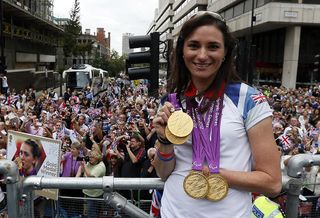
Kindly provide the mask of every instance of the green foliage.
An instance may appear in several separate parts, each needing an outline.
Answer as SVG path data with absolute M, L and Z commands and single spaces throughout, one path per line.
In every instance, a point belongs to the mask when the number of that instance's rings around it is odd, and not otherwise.
M 69 19 L 65 28 L 64 45 L 63 49 L 64 51 L 65 56 L 69 56 L 73 55 L 77 56 L 79 52 L 79 50 L 77 47 L 77 38 L 81 33 L 82 28 L 80 22 L 80 4 L 79 0 L 75 0 L 74 3 L 73 7 L 70 12 L 70 19 Z
M 110 56 L 110 58 L 104 57 L 106 56 L 100 57 L 99 58 L 98 52 L 96 55 L 94 60 L 93 61 L 93 66 L 103 69 L 107 70 L 108 71 L 110 76 L 112 77 L 116 76 L 122 72 L 125 68 L 125 57 L 123 56 L 119 56 L 118 52 L 114 50 L 112 50 Z
M 92 50 L 93 42 L 88 42 L 90 43 L 84 43 L 80 44 L 80 43 L 77 44 L 75 50 L 77 51 L 74 53 L 81 55 L 84 59 L 86 55 L 86 53 L 90 56 L 92 52 Z

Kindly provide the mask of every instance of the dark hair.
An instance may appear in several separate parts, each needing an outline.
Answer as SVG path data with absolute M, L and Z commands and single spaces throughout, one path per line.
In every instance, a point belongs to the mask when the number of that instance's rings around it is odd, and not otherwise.
M 168 90 L 171 92 L 175 92 L 180 93 L 185 91 L 190 80 L 190 73 L 185 64 L 183 57 L 183 47 L 186 39 L 195 29 L 199 27 L 208 25 L 212 25 L 219 29 L 223 33 L 224 45 L 227 52 L 225 56 L 225 60 L 220 67 L 219 71 L 216 76 L 214 80 L 208 89 L 215 87 L 219 90 L 221 85 L 223 82 L 240 81 L 240 79 L 235 70 L 234 59 L 234 49 L 236 44 L 236 40 L 230 32 L 228 27 L 225 22 L 221 16 L 212 12 L 206 12 L 202 11 L 197 13 L 184 23 L 180 31 L 176 46 L 173 55 L 172 59 L 173 63 L 168 84 Z
M 41 156 L 41 151 L 39 145 L 34 141 L 30 139 L 28 139 L 25 141 L 23 142 L 31 147 L 31 149 L 33 157 L 35 157 L 40 158 Z

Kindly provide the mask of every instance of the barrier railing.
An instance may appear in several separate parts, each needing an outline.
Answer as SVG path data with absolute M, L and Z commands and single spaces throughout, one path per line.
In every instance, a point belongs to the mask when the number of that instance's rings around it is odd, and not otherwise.
M 121 210 L 131 217 L 150 217 L 147 213 L 134 205 L 125 198 L 116 192 L 112 192 L 115 190 L 138 190 L 159 189 L 163 189 L 164 184 L 159 178 L 116 178 L 112 177 L 90 178 L 76 178 L 72 177 L 58 178 L 54 178 L 30 176 L 19 182 L 19 175 L 17 166 L 14 162 L 7 160 L 0 160 L 0 174 L 4 174 L 4 181 L 7 185 L 8 217 L 33 217 L 34 212 L 33 203 L 34 196 L 33 195 L 34 190 L 45 189 L 101 189 L 105 192 L 104 196 L 105 202 L 118 211 Z M 303 154 L 299 154 L 294 156 L 289 160 L 288 165 L 287 175 L 283 175 L 283 190 L 287 192 L 286 211 L 286 217 L 290 218 L 294 218 L 298 217 L 299 196 L 303 185 L 302 177 L 305 167 L 316 165 L 320 165 L 320 155 Z
M 304 168 L 306 167 L 315 166 L 320 166 L 320 155 L 304 154 L 298 154 L 291 157 L 288 163 L 287 173 L 289 178 L 290 178 L 284 185 L 284 191 L 285 189 L 287 193 L 286 210 L 286 217 L 291 218 L 295 218 L 298 216 L 299 196 L 300 195 L 303 184 L 302 176 L 304 172 Z
M 137 189 L 141 190 L 154 189 L 163 189 L 164 182 L 157 178 L 116 178 L 109 176 L 110 177 L 92 178 L 82 178 L 84 177 L 76 178 L 72 177 L 66 178 L 54 178 L 31 176 L 26 178 L 21 182 L 19 182 L 19 174 L 17 166 L 14 162 L 6 160 L 0 160 L 0 174 L 4 175 L 4 181 L 7 186 L 7 191 L 8 213 L 9 217 L 33 217 L 34 213 L 33 202 L 34 196 L 33 191 L 36 190 L 48 188 L 53 189 L 101 189 L 105 192 L 104 197 L 105 201 L 116 210 L 122 211 L 131 217 L 149 217 L 149 215 L 145 212 L 131 203 L 125 198 L 116 192 L 111 192 L 115 189 L 118 190 Z

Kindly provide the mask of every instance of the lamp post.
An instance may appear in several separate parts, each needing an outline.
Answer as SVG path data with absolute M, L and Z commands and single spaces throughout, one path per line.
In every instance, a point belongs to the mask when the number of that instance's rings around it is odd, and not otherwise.
M 254 13 L 255 0 L 252 0 L 251 18 L 250 33 L 249 32 L 248 47 L 248 72 L 247 79 L 249 84 L 252 85 L 253 83 L 253 75 L 255 67 L 254 58 L 255 45 L 253 45 L 253 22 L 257 21 L 256 20 L 256 16 L 255 18 Z

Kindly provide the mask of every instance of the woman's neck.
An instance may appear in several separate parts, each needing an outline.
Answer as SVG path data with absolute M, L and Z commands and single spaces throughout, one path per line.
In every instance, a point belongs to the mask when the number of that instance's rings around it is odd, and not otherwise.
M 33 166 L 29 167 L 27 170 L 26 168 L 26 172 L 29 176 L 31 174 L 34 169 L 34 167 Z
M 211 80 L 207 79 L 209 80 L 192 80 L 193 83 L 198 92 L 201 92 L 206 91 L 211 84 L 213 80 L 209 79 Z

